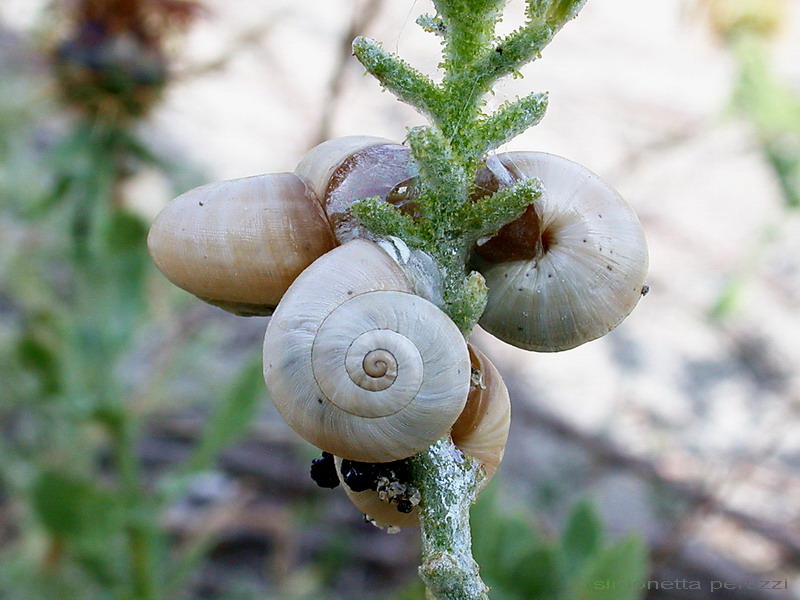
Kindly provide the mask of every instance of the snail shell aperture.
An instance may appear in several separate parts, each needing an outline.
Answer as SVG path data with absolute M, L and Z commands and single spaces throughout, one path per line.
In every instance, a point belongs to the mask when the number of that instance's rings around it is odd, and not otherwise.
M 411 158 L 410 148 L 379 137 L 365 136 L 348 136 L 327 141 L 314 147 L 302 160 L 294 172 L 314 189 L 324 208 L 338 241 L 342 243 L 358 238 L 375 238 L 352 214 L 351 207 L 354 201 L 377 197 L 392 203 L 407 211 L 413 211 L 413 203 L 411 182 L 417 174 L 417 169 Z
M 448 433 L 462 411 L 469 391 L 470 371 L 467 346 L 457 327 L 443 312 L 427 300 L 413 295 L 411 285 L 396 262 L 375 243 L 354 239 L 319 258 L 298 277 L 285 294 L 268 325 L 264 345 L 264 376 L 273 401 L 289 425 L 310 443 L 337 456 L 363 462 L 388 462 L 417 454 Z
M 512 152 L 497 156 L 515 179 L 540 178 L 546 191 L 520 219 L 500 231 L 501 243 L 488 242 L 485 253 L 479 248 L 473 265 L 484 277 L 489 289 L 487 307 L 479 322 L 482 327 L 500 339 L 521 348 L 539 351 L 557 351 L 569 349 L 604 335 L 619 324 L 633 309 L 641 296 L 647 272 L 648 252 L 641 226 L 634 212 L 618 193 L 585 167 L 561 157 L 540 152 Z

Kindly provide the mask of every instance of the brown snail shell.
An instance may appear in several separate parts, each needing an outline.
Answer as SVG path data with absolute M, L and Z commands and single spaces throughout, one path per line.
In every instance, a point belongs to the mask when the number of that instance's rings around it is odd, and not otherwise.
M 358 238 L 371 238 L 369 231 L 362 227 L 351 213 L 350 208 L 354 201 L 376 197 L 390 202 L 410 212 L 414 210 L 413 181 L 417 174 L 409 148 L 382 138 L 367 136 L 348 136 L 327 141 L 313 148 L 303 159 L 295 170 L 296 174 L 311 186 L 320 198 L 338 241 L 342 243 Z
M 486 475 L 483 485 L 488 484 L 502 460 L 510 428 L 511 406 L 507 388 L 498 370 L 483 353 L 473 345 L 468 344 L 473 376 L 466 406 L 452 428 L 451 435 L 456 446 L 466 454 L 475 458 L 484 468 Z
M 454 443 L 462 452 L 475 458 L 482 466 L 486 475 L 481 487 L 489 483 L 502 460 L 510 426 L 510 403 L 508 391 L 497 369 L 482 352 L 469 343 L 470 361 L 473 375 L 468 398 L 464 409 L 452 428 L 451 435 Z M 378 493 L 373 490 L 354 492 L 345 484 L 341 471 L 342 458 L 335 457 L 336 470 L 345 492 L 356 507 L 371 519 L 379 528 L 415 526 L 419 524 L 418 507 L 414 507 L 410 513 L 399 512 L 394 504 L 381 500 Z
M 302 180 L 292 173 L 262 175 L 213 183 L 190 190 L 169 203 L 155 219 L 148 236 L 148 246 L 154 261 L 163 274 L 176 285 L 210 303 L 237 314 L 248 315 L 269 315 L 294 279 L 312 262 L 336 245 L 330 226 L 318 201 Z

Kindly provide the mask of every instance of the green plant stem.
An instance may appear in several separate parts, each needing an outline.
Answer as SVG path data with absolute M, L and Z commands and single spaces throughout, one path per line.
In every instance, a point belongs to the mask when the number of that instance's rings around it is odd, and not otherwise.
M 115 411 L 117 418 L 110 426 L 111 437 L 121 481 L 121 492 L 125 508 L 127 542 L 130 556 L 132 600 L 154 600 L 158 597 L 155 574 L 155 554 L 151 526 L 146 519 L 146 513 L 142 506 L 146 501 L 144 481 L 136 450 L 137 429 L 131 417 L 123 411 Z

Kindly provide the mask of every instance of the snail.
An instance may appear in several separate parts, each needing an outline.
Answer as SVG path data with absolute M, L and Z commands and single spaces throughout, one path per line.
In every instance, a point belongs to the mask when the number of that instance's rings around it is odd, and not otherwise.
M 497 369 L 484 354 L 470 344 L 469 351 L 473 376 L 465 408 L 453 426 L 451 434 L 454 443 L 462 452 L 475 458 L 481 465 L 486 475 L 480 486 L 485 486 L 492 478 L 503 457 L 510 424 L 510 404 L 508 392 Z M 397 527 L 414 526 L 418 524 L 418 495 L 401 481 L 394 481 L 390 474 L 403 468 L 391 466 L 377 471 L 376 483 L 359 481 L 355 491 L 348 483 L 351 479 L 342 467 L 353 468 L 339 457 L 334 457 L 336 471 L 350 500 L 378 527 Z M 381 467 L 381 465 L 363 465 L 367 467 Z M 371 489 L 364 488 L 371 484 Z
M 320 198 L 338 241 L 342 243 L 358 238 L 373 238 L 369 231 L 360 224 L 349 211 L 354 200 L 378 197 L 390 202 L 409 212 L 414 211 L 412 182 L 418 173 L 412 160 L 410 148 L 379 137 L 365 136 L 348 136 L 327 141 L 314 147 L 301 161 L 295 170 L 295 174 L 306 182 Z
M 337 245 L 333 229 L 338 232 L 339 242 L 366 236 L 349 213 L 349 206 L 356 200 L 376 196 L 387 197 L 413 174 L 409 149 L 381 138 L 365 136 L 350 136 L 325 142 L 313 148 L 299 164 L 295 173 L 268 174 L 208 184 L 186 192 L 167 205 L 153 222 L 147 243 L 156 265 L 170 281 L 213 305 L 243 316 L 270 315 L 289 286 L 306 266 Z
M 269 315 L 291 283 L 308 265 L 336 245 L 330 226 L 318 201 L 302 180 L 291 173 L 262 175 L 213 183 L 190 190 L 169 203 L 155 219 L 148 236 L 148 246 L 154 261 L 162 273 L 177 286 L 212 304 L 241 315 Z
M 496 236 L 476 248 L 473 267 L 483 275 L 489 288 L 487 307 L 479 322 L 484 329 L 504 341 L 520 348 L 545 352 L 566 350 L 602 336 L 617 326 L 634 308 L 642 294 L 648 265 L 648 251 L 641 226 L 634 212 L 617 192 L 585 167 L 561 157 L 540 152 L 511 152 L 496 156 L 512 180 L 537 177 L 542 181 L 545 191 L 519 219 L 503 227 Z M 501 186 L 502 175 L 496 165 L 481 172 L 478 184 L 491 191 Z
M 268 324 L 264 344 L 264 377 L 273 402 L 289 425 L 308 442 L 335 456 L 365 462 L 389 462 L 417 454 L 445 435 L 462 412 L 469 391 L 470 365 L 466 343 L 455 324 L 431 302 L 413 294 L 413 287 L 399 265 L 378 244 L 365 240 L 352 240 L 316 259 L 289 287 Z

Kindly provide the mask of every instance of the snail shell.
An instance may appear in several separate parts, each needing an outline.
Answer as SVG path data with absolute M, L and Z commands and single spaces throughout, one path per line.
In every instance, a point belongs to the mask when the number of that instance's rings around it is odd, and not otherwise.
M 485 487 L 493 477 L 502 459 L 509 432 L 511 408 L 508 391 L 497 369 L 482 352 L 469 343 L 468 347 L 473 375 L 467 402 L 464 409 L 454 425 L 451 434 L 454 443 L 461 451 L 477 459 L 484 469 L 486 476 L 481 485 Z M 336 470 L 345 492 L 356 507 L 371 518 L 376 525 L 383 528 L 392 526 L 396 527 L 415 526 L 419 524 L 418 507 L 414 507 L 410 513 L 399 512 L 395 505 L 381 500 L 377 492 L 373 490 L 355 492 L 348 487 L 341 472 L 341 458 L 335 457 Z
M 350 212 L 351 204 L 357 200 L 379 197 L 409 211 L 413 211 L 413 182 L 417 174 L 409 148 L 382 138 L 369 136 L 348 136 L 327 141 L 315 147 L 304 157 L 295 170 L 295 174 L 307 182 L 321 200 L 339 242 L 343 243 L 352 239 L 373 237 Z
M 415 505 L 411 512 L 403 513 L 397 510 L 396 505 L 381 500 L 377 491 L 369 490 L 358 492 L 351 490 L 345 482 L 342 470 L 342 458 L 334 457 L 336 472 L 344 490 L 351 502 L 378 527 L 384 529 L 390 527 L 410 527 L 419 525 L 419 508 Z
M 413 288 L 395 261 L 377 245 L 365 240 L 353 240 L 320 257 L 298 277 L 285 294 L 268 325 L 264 346 L 264 376 L 273 401 L 289 425 L 307 441 L 334 455 L 363 462 L 388 462 L 411 456 L 446 435 L 462 411 L 469 391 L 470 369 L 466 344 L 454 323 L 432 303 L 411 293 Z
M 633 309 L 641 296 L 647 272 L 648 252 L 641 226 L 634 212 L 618 193 L 585 167 L 561 157 L 540 152 L 514 152 L 497 155 L 514 179 L 539 177 L 546 190 L 519 220 L 501 229 L 498 236 L 477 250 L 473 265 L 484 277 L 489 289 L 487 307 L 479 322 L 482 327 L 500 339 L 521 348 L 539 351 L 557 351 L 569 349 L 604 335 L 619 324 Z
M 464 409 L 452 428 L 451 435 L 454 443 L 462 452 L 475 458 L 483 466 L 486 476 L 483 483 L 484 487 L 491 480 L 503 457 L 510 427 L 511 407 L 508 391 L 498 370 L 481 351 L 470 343 L 469 348 L 472 371 L 473 375 L 468 399 Z
M 335 246 L 331 228 L 318 201 L 302 180 L 292 173 L 262 175 L 213 183 L 190 190 L 169 203 L 155 219 L 148 237 L 148 246 L 154 261 L 163 274 L 176 285 L 208 302 L 237 314 L 250 315 L 269 315 L 293 280 L 312 262 Z

